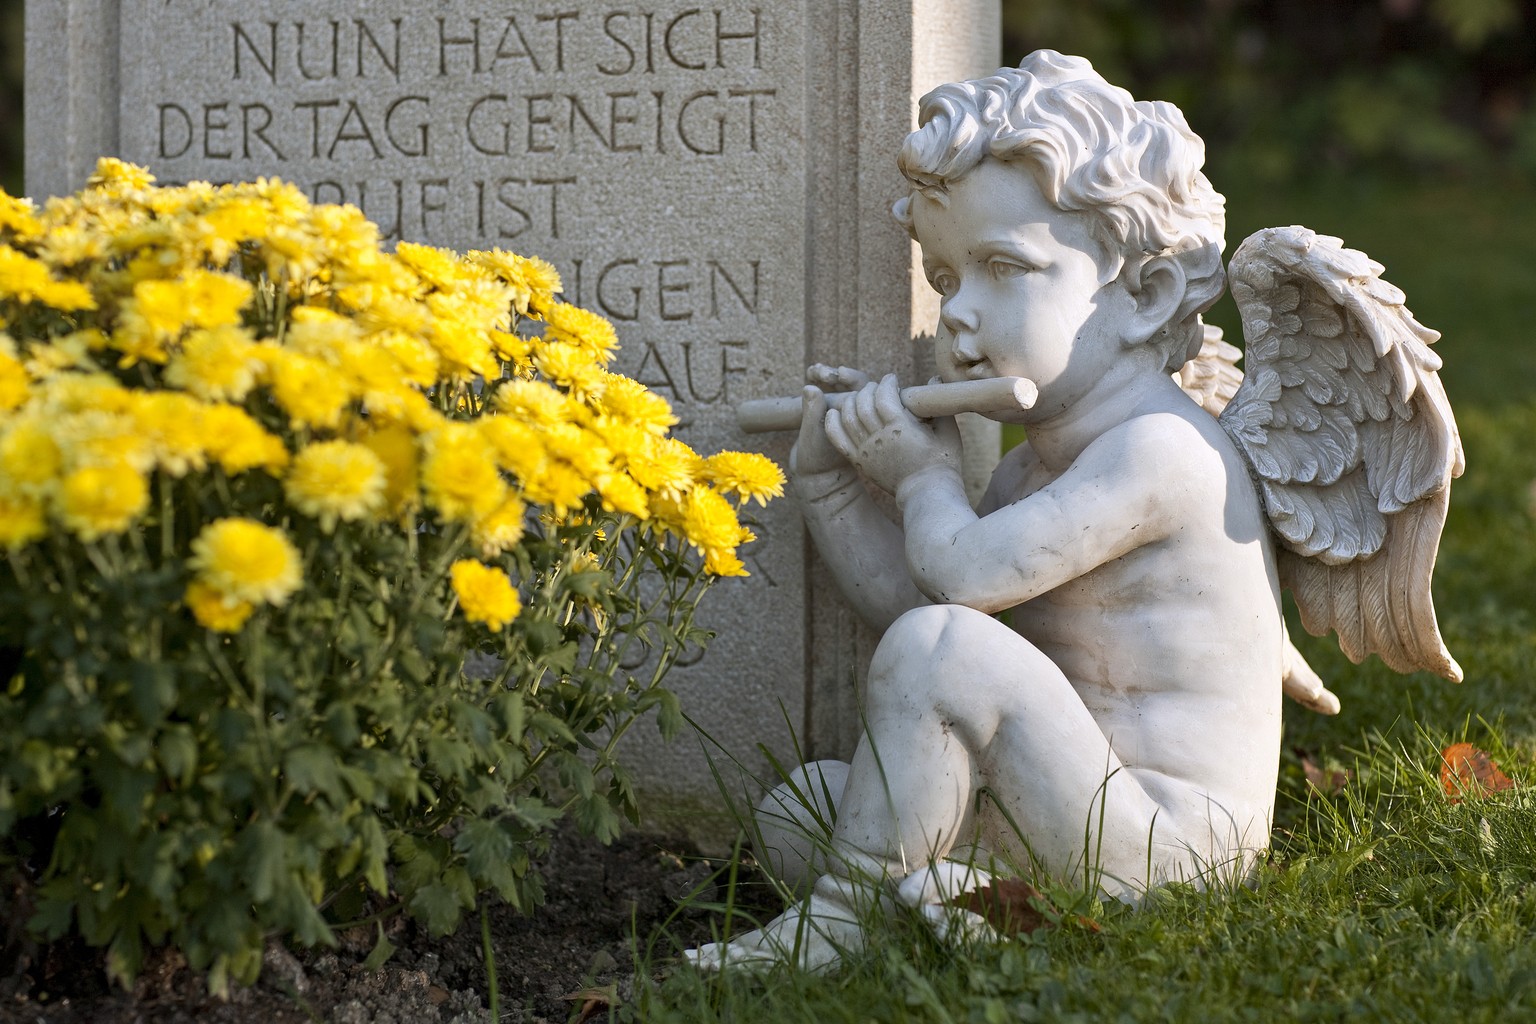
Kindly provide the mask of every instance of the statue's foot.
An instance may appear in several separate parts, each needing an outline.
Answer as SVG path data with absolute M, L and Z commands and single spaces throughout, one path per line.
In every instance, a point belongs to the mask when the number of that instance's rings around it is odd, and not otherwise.
M 858 915 L 876 912 L 869 897 L 873 892 L 843 879 L 826 875 L 816 883 L 809 898 L 789 909 L 762 928 L 719 943 L 711 943 L 684 952 L 684 959 L 702 970 L 741 969 L 760 971 L 781 963 L 791 965 L 813 973 L 834 968 L 846 956 L 863 950 L 866 936 Z
M 897 888 L 897 902 L 919 911 L 941 942 L 958 944 L 995 941 L 1000 937 L 992 925 L 982 916 L 955 904 L 966 894 L 991 885 L 992 874 L 971 864 L 939 860 L 905 878 Z

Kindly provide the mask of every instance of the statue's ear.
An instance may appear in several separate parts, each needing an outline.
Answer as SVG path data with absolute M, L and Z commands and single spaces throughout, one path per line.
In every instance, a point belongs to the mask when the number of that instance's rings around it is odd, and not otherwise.
M 1175 255 L 1164 254 L 1148 258 L 1137 271 L 1131 273 L 1127 289 L 1135 301 L 1135 308 L 1122 329 L 1122 339 L 1127 346 L 1145 343 L 1178 317 L 1187 289 L 1187 280 L 1184 266 Z

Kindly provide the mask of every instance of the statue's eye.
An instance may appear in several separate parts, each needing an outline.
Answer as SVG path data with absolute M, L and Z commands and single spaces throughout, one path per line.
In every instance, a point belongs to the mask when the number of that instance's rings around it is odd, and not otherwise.
M 1012 260 L 996 258 L 990 260 L 988 266 L 994 277 L 1000 279 L 1020 277 L 1030 272 L 1033 268 Z
M 949 271 L 938 271 L 931 276 L 931 283 L 935 290 L 947 297 L 953 295 L 958 288 L 959 284 L 957 276 Z

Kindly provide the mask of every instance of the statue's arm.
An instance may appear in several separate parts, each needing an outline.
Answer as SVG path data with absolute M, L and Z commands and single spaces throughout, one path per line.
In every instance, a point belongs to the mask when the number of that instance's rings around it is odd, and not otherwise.
M 935 602 L 962 604 L 990 614 L 1024 603 L 1143 545 L 1164 539 L 1178 524 L 1180 506 L 1199 501 L 1211 475 L 1204 466 L 1179 466 L 1170 474 L 1171 463 L 1198 457 L 1201 448 L 1177 437 L 1178 425 L 1148 423 L 1149 417 L 1120 427 L 1093 442 L 1060 477 L 1031 494 L 980 517 L 968 505 L 959 473 L 947 466 L 934 466 L 906 478 L 896 489 L 905 527 L 905 555 L 909 574 L 922 593 Z
M 907 573 L 902 530 L 881 510 L 854 467 L 828 443 L 824 429 L 827 407 L 826 399 L 817 388 L 806 388 L 802 429 L 790 458 L 791 484 L 812 539 L 849 604 L 871 628 L 881 632 L 903 612 L 927 602 Z

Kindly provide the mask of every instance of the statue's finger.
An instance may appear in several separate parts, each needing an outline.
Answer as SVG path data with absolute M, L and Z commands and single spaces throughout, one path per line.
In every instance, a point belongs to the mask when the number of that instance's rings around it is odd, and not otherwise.
M 907 413 L 902 402 L 896 376 L 890 373 L 880 381 L 875 393 L 875 406 L 884 423 L 901 420 Z
M 830 408 L 826 414 L 823 427 L 825 435 L 834 448 L 845 457 L 850 457 L 855 447 L 845 428 L 843 414 L 836 408 Z
M 882 428 L 884 421 L 877 410 L 876 399 L 877 384 L 867 384 L 856 393 L 853 401 L 855 414 L 866 433 L 874 433 Z

